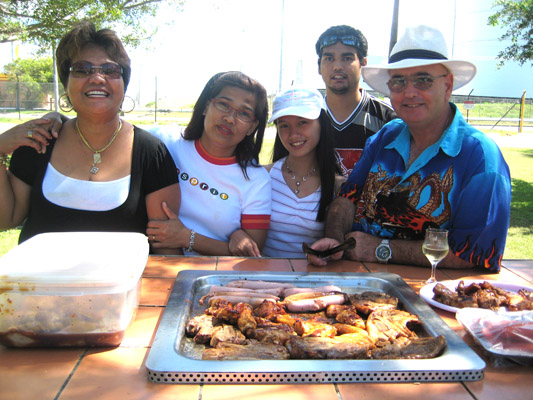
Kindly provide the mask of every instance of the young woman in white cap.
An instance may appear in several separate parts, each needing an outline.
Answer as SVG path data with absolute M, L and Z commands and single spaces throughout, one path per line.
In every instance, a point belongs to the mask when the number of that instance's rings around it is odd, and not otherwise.
M 274 163 L 267 166 L 272 180 L 272 207 L 271 222 L 263 252 L 264 256 L 279 257 L 303 258 L 302 243 L 307 242 L 311 243 L 323 236 L 326 209 L 334 197 L 336 174 L 339 180 L 341 172 L 336 163 L 332 137 L 327 130 L 329 125 L 324 107 L 323 95 L 316 90 L 301 88 L 293 88 L 276 97 L 270 122 L 274 122 L 277 130 L 272 159 Z

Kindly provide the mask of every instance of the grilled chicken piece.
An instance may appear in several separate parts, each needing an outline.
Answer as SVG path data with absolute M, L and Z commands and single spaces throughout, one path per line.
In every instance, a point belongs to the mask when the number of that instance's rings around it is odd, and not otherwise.
M 284 314 L 286 313 L 284 309 L 280 304 L 267 301 L 263 301 L 261 304 L 254 308 L 253 313 L 254 316 L 270 320 L 277 315 Z
M 247 334 L 247 332 L 256 328 L 257 326 L 257 322 L 253 315 L 253 309 L 251 305 L 244 303 L 238 303 L 234 308 L 239 312 L 239 316 L 237 322 L 237 326 L 242 333 Z
M 247 339 L 245 335 L 233 326 L 224 324 L 225 325 L 218 326 L 214 328 L 212 334 L 210 342 L 210 347 L 215 347 L 221 342 L 227 343 L 242 344 L 246 343 Z
M 189 320 L 186 326 L 186 334 L 191 337 L 194 337 L 194 342 L 201 344 L 209 343 L 211 339 L 212 333 L 215 327 L 214 325 L 213 316 L 204 314 L 199 316 L 194 317 Z
M 218 344 L 217 348 L 207 348 L 203 351 L 202 358 L 204 360 L 254 360 L 277 359 L 288 359 L 290 355 L 285 346 L 269 343 L 255 342 L 245 345 L 241 345 L 223 342 Z
M 315 319 L 310 319 L 306 321 L 302 320 L 297 320 L 294 326 L 294 331 L 299 335 L 303 337 L 309 336 L 316 337 L 333 337 L 337 335 L 337 332 L 334 326 L 326 319 L 319 318 Z
M 331 338 L 317 337 L 307 337 L 291 336 L 285 345 L 289 351 L 291 358 L 298 359 L 367 359 L 374 344 L 366 332 L 362 331 L 361 333 L 347 334 Z
M 356 333 L 361 333 L 361 331 L 368 335 L 367 331 L 363 326 L 363 328 L 348 324 L 340 323 L 335 323 L 333 325 L 337 331 L 337 335 L 351 334 Z
M 376 359 L 423 359 L 434 358 L 440 355 L 446 346 L 446 339 L 441 335 L 435 337 L 411 338 L 401 337 L 387 344 L 383 347 L 371 350 L 371 358 Z
M 406 326 L 408 323 L 417 322 L 419 321 L 417 316 L 401 310 L 376 310 L 369 315 L 366 326 L 368 334 L 378 346 L 385 342 L 388 342 L 402 336 L 410 339 L 418 336 Z
M 350 303 L 355 307 L 358 313 L 364 315 L 368 315 L 372 312 L 376 310 L 392 310 L 397 308 L 398 304 L 398 299 L 389 295 L 385 293 L 379 292 L 368 291 L 362 293 L 349 296 Z

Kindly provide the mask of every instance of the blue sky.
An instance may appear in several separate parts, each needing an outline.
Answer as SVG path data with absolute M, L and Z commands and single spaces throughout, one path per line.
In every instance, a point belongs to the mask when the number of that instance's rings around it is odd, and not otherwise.
M 141 48 L 129 50 L 133 68 L 132 77 L 128 94 L 144 103 L 154 99 L 156 76 L 158 97 L 179 102 L 194 102 L 208 79 L 218 71 L 240 70 L 262 82 L 270 94 L 296 83 L 319 88 L 325 87 L 317 71 L 317 58 L 314 48 L 318 36 L 330 26 L 344 24 L 356 27 L 364 33 L 369 43 L 369 65 L 385 61 L 388 53 L 393 0 L 188 0 L 181 13 L 167 8 L 161 9 L 159 31 L 152 41 Z M 475 95 L 520 97 L 525 89 L 528 97 L 533 97 L 533 69 L 529 64 L 521 67 L 516 63 L 508 63 L 501 69 L 497 69 L 496 55 L 507 44 L 499 40 L 503 30 L 487 26 L 487 17 L 493 13 L 492 0 L 400 0 L 399 34 L 409 25 L 425 24 L 439 28 L 447 40 L 450 58 L 471 60 L 478 68 L 478 73 L 472 82 L 454 93 Z M 0 46 L 1 64 L 11 61 L 10 45 L 4 44 Z M 163 23 L 172 18 L 174 23 L 168 25 Z M 281 47 L 283 31 L 283 52 Z

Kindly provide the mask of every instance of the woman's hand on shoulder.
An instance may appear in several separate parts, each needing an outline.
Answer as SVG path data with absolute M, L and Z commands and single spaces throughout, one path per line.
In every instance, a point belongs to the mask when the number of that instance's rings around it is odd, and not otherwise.
M 238 229 L 230 235 L 229 247 L 230 254 L 234 256 L 255 257 L 261 257 L 261 253 L 257 244 L 244 230 Z
M 50 125 L 47 127 L 49 132 L 56 138 L 58 137 L 58 134 L 64 122 L 68 121 L 69 118 L 56 111 L 53 111 L 46 114 L 45 114 L 43 118 L 47 119 L 50 121 Z
M 27 146 L 34 148 L 39 153 L 44 154 L 48 145 L 48 141 L 52 139 L 52 136 L 48 129 L 51 123 L 51 120 L 44 118 L 27 121 L 27 122 L 14 126 L 0 135 L 0 153 L 5 154 L 12 154 L 18 147 Z

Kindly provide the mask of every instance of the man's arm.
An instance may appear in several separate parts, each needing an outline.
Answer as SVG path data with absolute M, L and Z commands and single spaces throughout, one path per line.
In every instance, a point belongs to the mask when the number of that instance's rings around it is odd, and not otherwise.
M 351 231 L 355 213 L 355 205 L 349 200 L 343 197 L 336 197 L 330 205 L 326 218 L 325 237 L 336 239 L 339 243 L 345 241 L 345 235 Z
M 388 263 L 410 265 L 430 266 L 430 263 L 422 251 L 422 240 L 398 240 L 390 240 L 390 245 L 392 252 L 392 258 Z M 348 237 L 353 236 L 356 240 L 356 245 L 355 249 L 344 252 L 347 258 L 355 261 L 370 262 L 378 262 L 375 253 L 375 249 L 381 243 L 382 238 L 361 232 L 351 232 Z M 452 268 L 473 268 L 474 264 L 468 262 L 458 257 L 450 251 L 446 257 L 438 264 L 439 267 Z

